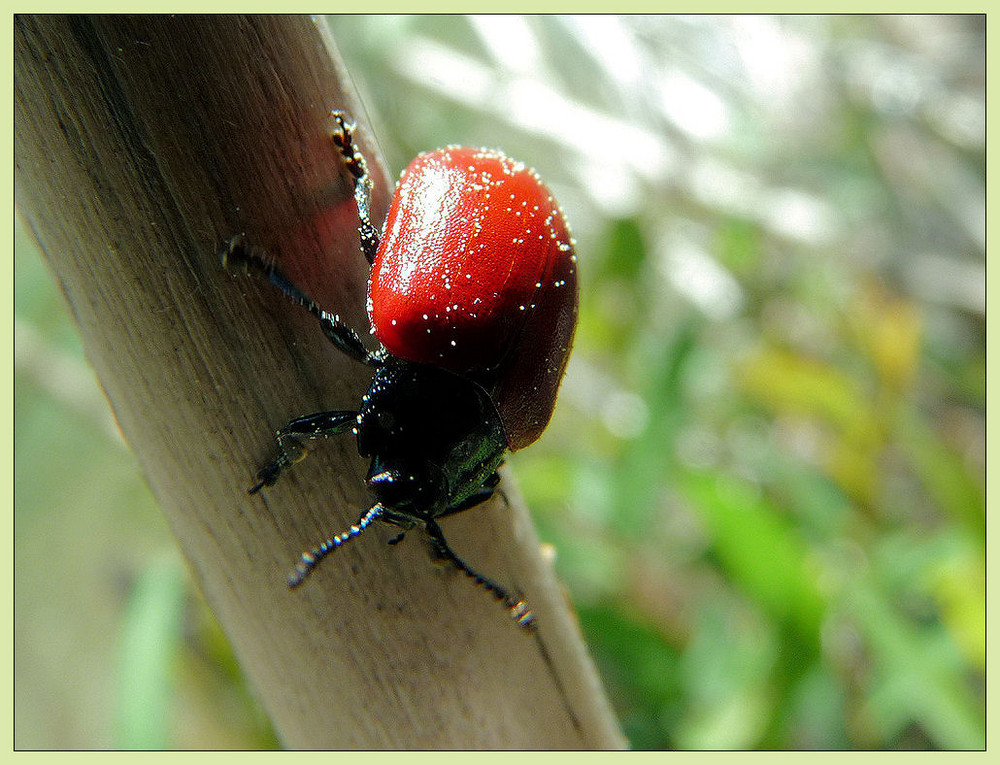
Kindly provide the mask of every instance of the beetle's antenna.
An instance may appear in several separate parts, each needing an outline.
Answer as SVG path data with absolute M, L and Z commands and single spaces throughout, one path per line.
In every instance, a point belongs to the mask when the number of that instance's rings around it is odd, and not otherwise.
M 360 534 L 375 520 L 382 514 L 385 509 L 381 503 L 375 503 L 358 521 L 347 530 L 325 541 L 319 547 L 301 553 L 301 559 L 288 579 L 289 587 L 294 588 L 300 585 L 320 562 L 330 553 L 354 537 Z
M 504 588 L 472 569 L 453 552 L 445 539 L 442 531 L 436 521 L 430 520 L 424 524 L 437 553 L 444 559 L 448 561 L 490 594 L 508 610 L 515 621 L 518 625 L 530 631 L 536 629 L 537 625 L 536 618 L 524 600 L 513 597 Z

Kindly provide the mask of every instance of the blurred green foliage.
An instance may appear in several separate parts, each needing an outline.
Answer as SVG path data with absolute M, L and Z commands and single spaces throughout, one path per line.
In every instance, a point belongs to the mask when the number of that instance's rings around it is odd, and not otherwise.
M 985 20 L 980 17 L 351 17 L 329 21 L 394 174 L 418 151 L 453 142 L 498 146 L 535 166 L 555 192 L 575 230 L 582 283 L 580 327 L 554 421 L 540 443 L 510 459 L 544 540 L 551 543 L 619 719 L 635 748 L 983 748 L 985 740 Z M 277 741 L 246 688 L 223 636 L 186 578 L 164 524 L 116 432 L 51 281 L 25 236 L 15 241 L 15 743 L 22 747 L 268 747 Z

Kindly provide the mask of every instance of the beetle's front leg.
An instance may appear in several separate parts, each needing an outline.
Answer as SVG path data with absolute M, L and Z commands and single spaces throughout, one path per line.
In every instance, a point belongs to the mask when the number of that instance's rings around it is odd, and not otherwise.
M 384 522 L 398 527 L 402 529 L 399 533 L 388 541 L 388 545 L 395 545 L 403 540 L 407 532 L 414 527 L 415 523 L 411 517 L 398 513 L 386 509 L 380 516 L 380 520 Z
M 273 485 L 282 472 L 303 459 L 309 453 L 303 440 L 312 440 L 342 433 L 352 428 L 357 420 L 357 412 L 338 410 L 317 413 L 296 418 L 275 433 L 280 452 L 274 460 L 258 472 L 257 477 L 260 481 L 248 491 L 251 495 L 262 489 Z

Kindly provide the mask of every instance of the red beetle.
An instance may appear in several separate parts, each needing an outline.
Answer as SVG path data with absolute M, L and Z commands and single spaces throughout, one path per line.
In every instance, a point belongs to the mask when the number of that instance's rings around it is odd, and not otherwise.
M 425 528 L 438 556 L 450 562 L 503 603 L 521 626 L 532 629 L 536 620 L 526 604 L 466 565 L 448 546 L 436 519 L 479 505 L 493 495 L 505 449 L 518 450 L 537 440 L 549 420 L 572 343 L 577 313 L 576 260 L 567 224 L 555 200 L 534 171 L 497 151 L 452 146 L 419 155 L 400 176 L 381 237 L 369 219 L 370 182 L 364 157 L 353 142 L 352 127 L 341 112 L 332 113 L 339 127 L 332 137 L 354 179 L 363 253 L 372 264 L 367 309 L 380 349 L 369 352 L 353 330 L 315 304 L 257 250 L 234 238 L 224 254 L 224 261 L 257 269 L 285 294 L 317 317 L 326 336 L 342 351 L 376 370 L 359 411 L 326 411 L 297 418 L 277 432 L 280 455 L 260 471 L 252 493 L 274 484 L 281 472 L 306 455 L 302 441 L 353 430 L 360 454 L 371 460 L 366 483 L 376 501 L 351 528 L 304 553 L 288 583 L 297 587 L 327 554 L 361 532 L 376 519 L 402 528 L 394 543 L 417 524 Z

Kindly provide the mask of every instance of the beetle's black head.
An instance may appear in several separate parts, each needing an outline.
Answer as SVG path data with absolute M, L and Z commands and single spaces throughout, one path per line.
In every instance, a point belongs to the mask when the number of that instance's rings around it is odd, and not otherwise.
M 357 437 L 359 454 L 372 460 L 367 483 L 379 501 L 398 510 L 416 509 L 419 514 L 434 514 L 462 499 L 481 485 L 499 464 L 506 442 L 499 416 L 484 389 L 470 380 L 442 369 L 389 357 L 376 372 L 368 392 L 363 398 L 358 418 Z
M 376 500 L 388 507 L 408 515 L 433 517 L 433 511 L 447 500 L 450 493 L 447 480 L 443 472 L 434 464 L 425 460 L 383 458 L 375 455 L 372 459 L 366 483 Z

